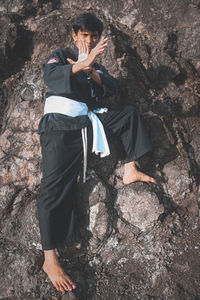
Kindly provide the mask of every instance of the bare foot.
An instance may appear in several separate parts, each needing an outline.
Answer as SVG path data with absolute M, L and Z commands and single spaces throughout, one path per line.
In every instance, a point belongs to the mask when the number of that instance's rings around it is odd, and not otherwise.
M 129 162 L 131 163 L 126 163 L 124 167 L 123 183 L 125 184 L 129 184 L 137 181 L 148 182 L 156 183 L 155 179 L 137 170 L 135 163 L 136 162 Z
M 65 291 L 71 291 L 77 287 L 75 285 L 66 274 L 61 266 L 58 261 L 57 254 L 56 256 L 55 250 L 45 250 L 44 252 L 45 256 L 45 260 L 43 265 L 43 269 L 48 276 L 51 281 L 58 291 L 64 292 Z

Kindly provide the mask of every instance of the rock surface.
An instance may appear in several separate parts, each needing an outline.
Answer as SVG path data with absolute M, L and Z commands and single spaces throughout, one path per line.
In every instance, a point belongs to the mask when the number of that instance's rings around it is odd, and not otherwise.
M 141 183 L 139 187 L 137 183 L 135 183 L 118 190 L 117 196 L 116 200 L 115 207 L 120 217 L 124 219 L 132 225 L 138 227 L 142 231 L 153 225 L 153 223 L 157 221 L 160 215 L 164 213 L 164 209 L 163 205 L 159 204 L 159 201 L 157 195 L 146 188 L 145 184 Z
M 5 0 L 0 2 L 0 121 L 1 127 L 0 150 L 0 247 L 1 269 L 0 299 L 54 300 L 58 299 L 105 300 L 159 299 L 188 300 L 199 299 L 200 295 L 199 275 L 200 271 L 199 205 L 200 201 L 200 165 L 199 104 L 200 88 L 199 84 L 200 64 L 200 3 L 196 0 L 168 0 L 164 1 L 128 0 L 103 1 L 25 0 Z M 142 113 L 153 144 L 153 152 L 141 158 L 139 164 L 144 171 L 158 180 L 158 186 L 138 182 L 125 187 L 122 182 L 123 167 L 121 159 L 122 149 L 118 141 L 114 139 L 112 145 L 112 156 L 100 160 L 90 154 L 87 184 L 83 185 L 80 180 L 77 207 L 77 212 L 83 244 L 82 250 L 60 253 L 60 260 L 65 270 L 77 284 L 76 292 L 62 295 L 54 289 L 41 269 L 43 258 L 40 241 L 36 204 L 36 198 L 39 190 L 41 177 L 41 156 L 37 126 L 42 115 L 45 90 L 42 77 L 43 66 L 50 52 L 59 47 L 67 47 L 72 43 L 70 24 L 73 17 L 83 11 L 94 11 L 105 23 L 105 35 L 109 37 L 109 46 L 100 60 L 113 76 L 117 78 L 119 87 L 119 95 L 104 102 L 108 107 L 123 104 L 134 105 Z

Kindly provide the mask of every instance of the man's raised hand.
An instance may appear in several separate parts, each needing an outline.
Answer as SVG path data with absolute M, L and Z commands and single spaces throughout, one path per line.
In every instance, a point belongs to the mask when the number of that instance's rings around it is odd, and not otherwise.
M 78 60 L 76 61 L 71 60 L 73 59 L 67 58 L 67 61 L 71 64 L 76 64 L 80 62 L 85 60 L 88 56 L 89 52 L 89 48 L 87 47 L 86 43 L 85 43 L 81 40 L 79 40 L 79 51 Z
M 89 49 L 86 43 L 85 43 L 81 40 L 79 40 L 79 54 L 77 63 L 78 62 L 82 61 L 86 59 L 87 59 L 87 58 L 89 54 Z
M 76 62 L 69 58 L 67 58 L 67 60 L 70 64 L 74 64 L 81 63 L 82 67 L 82 70 L 87 72 L 91 67 L 95 60 L 97 56 L 101 55 L 104 51 L 105 47 L 109 44 L 107 44 L 108 38 L 106 38 L 102 37 L 95 47 L 92 49 L 90 53 L 89 54 L 89 50 L 88 45 L 81 40 L 79 42 L 79 54 L 78 59 Z
M 108 38 L 106 38 L 102 37 L 95 47 L 92 49 L 88 56 L 88 57 L 84 62 L 88 65 L 86 66 L 91 66 L 94 62 L 97 56 L 101 55 L 104 51 L 105 47 L 109 44 L 107 44 Z

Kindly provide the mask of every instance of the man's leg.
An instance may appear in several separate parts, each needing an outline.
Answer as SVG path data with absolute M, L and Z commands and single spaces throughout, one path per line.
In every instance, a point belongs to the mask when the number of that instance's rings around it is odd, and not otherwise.
M 77 176 L 79 171 L 82 158 L 82 145 L 81 130 L 77 131 L 64 132 L 54 131 L 47 133 L 41 135 L 40 139 L 42 150 L 43 176 L 41 188 L 37 200 L 39 221 L 42 245 L 44 252 L 44 260 L 43 269 L 58 291 L 62 291 L 75 289 L 75 285 L 65 273 L 60 264 L 56 252 L 56 248 L 63 245 L 68 240 L 76 239 L 76 230 L 74 218 L 74 202 Z
M 124 147 L 125 153 L 125 160 L 123 180 L 124 184 L 129 184 L 133 182 L 139 181 L 150 182 L 156 183 L 155 179 L 137 170 L 136 164 L 136 160 L 147 152 L 151 150 L 151 143 L 144 127 L 143 122 L 140 115 L 133 106 L 126 106 L 119 108 L 110 110 L 106 113 L 98 116 L 102 122 L 105 128 L 110 131 L 114 134 L 120 136 Z

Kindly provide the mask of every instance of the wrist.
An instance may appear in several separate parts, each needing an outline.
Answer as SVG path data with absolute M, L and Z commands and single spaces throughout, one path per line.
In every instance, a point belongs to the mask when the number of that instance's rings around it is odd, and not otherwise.
M 72 69 L 72 73 L 75 73 L 73 74 L 80 72 L 80 71 L 84 71 L 85 67 L 86 67 L 84 63 L 85 62 L 79 62 L 74 64 L 73 63 Z
M 86 75 L 91 76 L 94 70 L 91 66 L 91 70 L 90 68 L 89 72 L 86 73 L 88 74 Z

